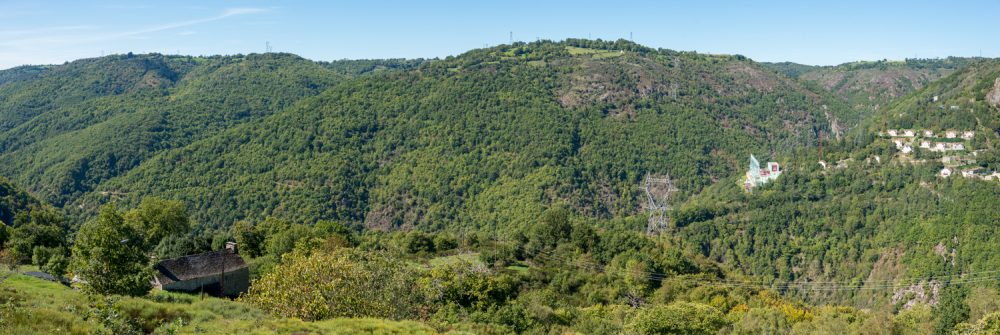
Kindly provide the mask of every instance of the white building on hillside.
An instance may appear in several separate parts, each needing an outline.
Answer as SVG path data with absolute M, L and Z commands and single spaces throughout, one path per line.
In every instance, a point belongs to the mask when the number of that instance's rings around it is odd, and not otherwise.
M 774 180 L 782 174 L 782 170 L 777 162 L 768 162 L 765 168 L 761 168 L 758 160 L 751 154 L 749 168 L 745 175 L 744 187 L 745 191 L 749 191 L 756 187 L 763 185 L 773 180 Z
M 940 172 L 941 177 L 949 177 L 952 173 L 953 172 L 950 168 L 944 167 Z

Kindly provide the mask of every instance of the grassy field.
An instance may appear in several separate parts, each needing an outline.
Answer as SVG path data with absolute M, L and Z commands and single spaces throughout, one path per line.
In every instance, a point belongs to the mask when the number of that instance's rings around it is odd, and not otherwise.
M 464 261 L 464 262 L 476 264 L 481 264 L 481 261 L 479 259 L 479 253 L 464 253 L 456 255 L 446 256 L 433 258 L 428 261 L 429 265 L 433 266 L 447 264 Z
M 195 295 L 155 291 L 142 298 L 113 296 L 109 297 L 89 295 L 63 285 L 14 273 L 0 284 L 0 334 L 116 334 L 139 333 L 168 334 L 399 334 L 436 334 L 435 329 L 416 321 L 394 321 L 375 319 L 333 319 L 315 322 L 276 318 L 241 302 Z M 463 254 L 454 257 L 468 257 Z
M 604 50 L 566 46 L 567 50 L 570 54 L 575 56 L 590 55 L 591 58 L 598 59 L 617 57 L 625 54 L 621 51 L 609 50 Z

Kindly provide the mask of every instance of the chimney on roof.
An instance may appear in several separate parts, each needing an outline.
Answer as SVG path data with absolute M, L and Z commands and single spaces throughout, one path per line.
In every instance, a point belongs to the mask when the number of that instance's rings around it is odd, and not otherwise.
M 237 253 L 237 243 L 235 242 L 226 242 L 225 245 L 225 250 L 229 252 L 234 254 Z

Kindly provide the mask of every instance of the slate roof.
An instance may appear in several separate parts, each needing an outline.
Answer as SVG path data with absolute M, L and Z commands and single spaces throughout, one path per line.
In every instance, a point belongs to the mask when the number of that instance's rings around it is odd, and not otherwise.
M 24 272 L 25 275 L 33 277 L 40 279 L 56 282 L 59 282 L 59 279 L 52 275 L 47 273 L 35 271 Z
M 222 270 L 223 263 L 227 273 L 243 269 L 248 266 L 242 258 L 237 254 L 224 250 L 199 254 L 164 260 L 158 263 L 155 268 L 158 272 L 155 277 L 161 285 L 165 285 L 174 282 L 219 275 Z

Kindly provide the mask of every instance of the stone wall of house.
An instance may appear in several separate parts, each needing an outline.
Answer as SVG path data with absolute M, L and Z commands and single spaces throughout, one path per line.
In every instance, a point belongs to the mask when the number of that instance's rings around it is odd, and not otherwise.
M 214 275 L 170 283 L 162 286 L 162 290 L 198 293 L 203 292 L 213 295 L 220 295 L 230 297 L 236 297 L 240 294 L 247 291 L 249 286 L 249 272 L 248 268 L 243 268 L 232 272 L 228 272 L 224 274 L 224 288 L 220 284 L 220 279 L 223 279 L 221 275 Z

